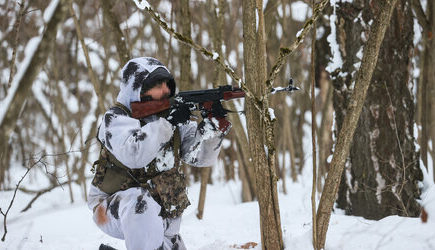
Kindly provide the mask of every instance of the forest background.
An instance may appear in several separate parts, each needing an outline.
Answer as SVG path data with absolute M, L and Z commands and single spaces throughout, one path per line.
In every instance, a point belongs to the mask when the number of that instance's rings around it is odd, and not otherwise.
M 262 247 L 272 249 L 284 248 L 277 193 L 285 194 L 292 192 L 288 187 L 302 181 L 307 167 L 312 174 L 314 186 L 311 199 L 314 205 L 320 201 L 319 210 L 313 205 L 313 235 L 313 247 L 323 247 L 333 203 L 346 214 L 377 220 L 393 215 L 419 217 L 425 204 L 421 196 L 435 179 L 433 166 L 435 129 L 434 88 L 434 5 L 432 1 L 414 0 L 395 0 L 382 3 L 367 0 L 341 1 L 294 1 L 290 0 L 258 1 L 71 1 L 18 1 L 2 0 L 0 23 L 0 97 L 1 101 L 0 118 L 0 186 L 3 194 L 1 207 L 6 231 L 6 219 L 17 192 L 31 197 L 23 211 L 27 211 L 41 197 L 53 190 L 62 189 L 71 204 L 85 200 L 90 179 L 92 162 L 97 159 L 99 150 L 95 136 L 101 116 L 114 102 L 120 85 L 120 69 L 130 57 L 151 56 L 163 61 L 174 75 L 180 90 L 205 89 L 227 84 L 242 87 L 247 93 L 247 101 L 227 102 L 226 107 L 232 110 L 246 110 L 246 115 L 229 114 L 234 127 L 224 143 L 218 166 L 204 169 L 183 167 L 191 185 L 201 182 L 201 198 L 198 202 L 198 218 L 203 214 L 206 184 L 235 181 L 240 184 L 240 202 L 258 201 L 259 206 Z M 291 78 L 301 90 L 290 95 L 283 94 L 267 95 L 271 87 L 286 86 Z M 354 131 L 342 129 L 354 121 Z M 359 113 L 351 109 L 358 103 L 362 104 Z M 356 119 L 346 118 L 355 113 Z M 331 186 L 328 190 L 328 172 Z

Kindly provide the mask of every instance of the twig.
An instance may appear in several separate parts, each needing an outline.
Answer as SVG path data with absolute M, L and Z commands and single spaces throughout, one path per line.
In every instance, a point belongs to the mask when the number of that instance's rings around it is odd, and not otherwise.
M 315 22 L 318 18 L 329 1 L 330 0 L 324 0 L 317 4 L 314 8 L 312 17 L 306 21 L 304 25 L 302 30 L 298 33 L 295 41 L 287 48 L 280 48 L 280 53 L 278 58 L 269 75 L 269 77 L 266 83 L 267 90 L 265 95 L 262 98 L 262 100 L 267 97 L 267 93 L 273 90 L 273 83 L 285 62 L 288 56 L 289 56 L 297 49 L 304 39 L 305 37 L 312 28 Z
M 80 152 L 83 150 L 71 151 L 61 153 L 49 154 L 42 154 L 35 162 L 33 157 L 28 160 L 33 162 L 30 167 L 29 167 L 25 173 L 21 178 L 17 184 L 14 190 L 14 193 L 10 203 L 5 213 L 0 207 L 0 213 L 3 215 L 4 219 L 3 218 L 4 224 L 4 233 L 1 240 L 4 241 L 7 233 L 7 216 L 13 204 L 18 190 L 22 190 L 19 187 L 21 183 L 29 172 L 33 167 L 40 163 L 46 166 L 46 164 L 43 160 L 44 158 L 49 157 L 53 157 L 65 155 L 76 152 Z M 56 185 L 52 188 L 46 191 L 41 193 L 36 195 L 38 196 L 34 198 L 23 211 L 24 211 L 30 208 L 31 204 L 42 194 L 52 190 L 55 187 L 57 187 L 63 185 L 63 183 L 58 182 L 59 185 L 56 186 Z M 47 173 L 49 172 L 46 169 Z M 67 183 L 70 182 L 69 180 Z M 41 192 L 40 190 L 38 193 Z
M 17 184 L 11 201 L 6 211 L 4 213 L 0 207 L 0 211 L 4 218 L 3 223 L 4 221 L 4 233 L 1 240 L 4 241 L 7 233 L 7 226 L 6 222 L 7 220 L 7 216 L 12 206 L 16 196 L 17 191 L 19 187 L 19 186 L 29 172 L 32 167 L 36 165 L 39 161 L 35 163 L 30 167 L 29 167 L 25 173 L 21 178 Z
M 406 175 L 406 168 L 405 158 L 400 140 L 398 132 L 397 124 L 394 112 L 394 109 L 390 93 L 387 86 L 385 82 L 384 81 L 385 90 L 386 88 L 388 98 L 389 98 L 391 110 L 391 119 L 390 117 L 388 118 L 393 120 L 393 125 L 392 129 L 394 130 L 396 137 L 402 162 L 403 171 L 402 182 L 399 193 L 397 198 L 403 204 L 401 204 L 404 210 L 404 213 L 408 216 L 407 211 L 402 199 L 399 195 L 401 195 L 403 189 L 406 182 L 405 183 Z
M 54 185 L 50 187 L 46 188 L 42 190 L 37 191 L 33 190 L 28 190 L 24 188 L 20 188 L 19 190 L 26 193 L 34 193 L 36 194 L 34 198 L 28 203 L 26 207 L 21 210 L 21 212 L 25 212 L 32 207 L 32 204 L 41 196 L 46 193 L 50 192 L 54 189 L 58 187 L 61 187 L 66 184 L 73 183 L 77 183 L 80 181 L 77 179 L 75 180 L 69 180 L 62 183 L 58 183 L 58 185 Z M 90 176 L 89 178 L 91 178 Z

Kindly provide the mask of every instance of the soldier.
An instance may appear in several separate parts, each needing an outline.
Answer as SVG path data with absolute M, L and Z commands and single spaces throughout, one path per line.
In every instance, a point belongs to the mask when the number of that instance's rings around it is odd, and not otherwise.
M 97 137 L 102 147 L 99 160 L 94 163 L 95 176 L 89 191 L 88 206 L 93 212 L 93 219 L 100 229 L 109 235 L 124 240 L 128 250 L 142 249 L 186 249 L 179 233 L 181 218 L 184 209 L 190 204 L 186 194 L 185 177 L 180 171 L 180 159 L 192 166 L 200 167 L 213 165 L 217 159 L 222 138 L 229 130 L 230 126 L 222 128 L 216 123 L 216 119 L 203 118 L 200 124 L 190 120 L 191 112 L 189 106 L 182 105 L 165 112 L 140 119 L 131 118 L 131 102 L 150 100 L 159 100 L 174 96 L 176 88 L 175 81 L 166 67 L 156 59 L 148 57 L 131 59 L 122 69 L 122 81 L 116 104 L 104 114 Z M 99 249 L 105 249 L 102 244 Z

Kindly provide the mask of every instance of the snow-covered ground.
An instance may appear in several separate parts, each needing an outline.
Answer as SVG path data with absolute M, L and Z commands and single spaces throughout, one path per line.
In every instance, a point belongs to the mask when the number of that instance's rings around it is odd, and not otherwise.
M 20 213 L 32 196 L 18 191 L 15 202 L 8 217 L 7 226 L 8 231 L 5 242 L 0 242 L 0 249 L 42 249 L 46 250 L 73 249 L 98 249 L 99 243 L 106 243 L 118 249 L 125 249 L 123 241 L 112 238 L 101 232 L 93 223 L 90 212 L 81 197 L 82 193 L 78 186 L 74 186 L 75 202 L 70 204 L 68 187 L 59 188 L 39 198 L 28 212 Z M 196 214 L 200 185 L 196 183 L 189 187 L 189 194 L 192 204 L 184 214 L 181 233 L 189 250 L 227 249 L 236 249 L 249 242 L 257 243 L 256 249 L 261 249 L 260 243 L 258 203 L 240 203 L 240 183 L 232 181 L 227 183 L 219 182 L 212 185 L 208 185 L 204 216 L 202 220 L 197 219 Z M 431 249 L 435 249 L 435 187 L 431 181 L 425 181 L 422 201 L 429 215 L 427 223 L 422 223 L 421 218 L 407 218 L 391 216 L 378 221 L 366 220 L 360 217 L 346 216 L 338 210 L 332 215 L 327 237 L 326 249 Z M 287 180 L 288 195 L 279 194 L 282 227 L 286 249 L 311 249 L 311 207 L 310 200 L 311 190 L 310 175 L 308 169 L 296 184 Z M 14 192 L 2 192 L 0 196 L 0 207 L 5 211 Z M 3 235 L 3 224 L 0 234 Z

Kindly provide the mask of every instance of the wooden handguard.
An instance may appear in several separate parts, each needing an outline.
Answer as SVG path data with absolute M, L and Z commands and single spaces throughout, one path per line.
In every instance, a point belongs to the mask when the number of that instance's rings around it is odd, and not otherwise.
M 224 100 L 228 100 L 232 99 L 245 97 L 245 92 L 241 90 L 239 91 L 227 91 L 223 93 L 223 98 Z
M 138 119 L 146 117 L 150 115 L 156 114 L 165 110 L 169 109 L 171 105 L 169 99 L 164 99 L 160 100 L 155 100 L 143 102 L 131 102 L 132 117 L 136 119 Z

